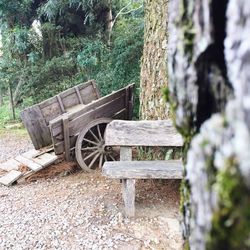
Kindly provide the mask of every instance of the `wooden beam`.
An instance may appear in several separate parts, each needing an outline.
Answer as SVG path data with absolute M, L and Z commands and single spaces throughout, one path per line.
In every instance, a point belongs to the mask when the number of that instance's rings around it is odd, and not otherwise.
M 105 133 L 105 141 L 106 145 L 115 146 L 123 145 L 124 146 L 172 146 L 179 147 L 183 145 L 183 141 L 181 135 L 177 133 L 176 129 L 175 129 L 171 120 L 146 121 L 133 121 L 113 120 L 107 127 Z
M 105 163 L 102 169 L 103 175 L 110 178 L 115 178 L 122 179 L 122 178 L 131 179 L 182 179 L 183 175 L 183 165 L 181 160 L 170 160 L 168 161 L 129 161 L 105 162 Z
M 64 142 L 64 147 L 65 157 L 66 161 L 70 161 L 70 147 L 69 130 L 69 120 L 67 116 L 65 117 L 63 117 L 63 126 Z
M 125 212 L 126 216 L 131 217 L 133 217 L 135 214 L 135 180 L 127 179 L 126 180 L 123 176 L 122 179 L 122 194 L 125 206 Z M 131 161 L 132 159 L 132 148 L 130 147 L 121 147 L 120 150 L 120 160 L 121 162 L 126 161 Z

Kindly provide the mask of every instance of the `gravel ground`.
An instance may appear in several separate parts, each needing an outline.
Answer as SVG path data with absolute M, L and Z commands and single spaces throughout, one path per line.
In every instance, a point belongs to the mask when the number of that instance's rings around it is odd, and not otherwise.
M 138 181 L 136 191 L 136 218 L 128 219 L 123 216 L 123 201 L 120 193 L 121 187 L 119 181 L 104 179 L 97 170 L 91 174 L 81 173 L 73 174 L 69 176 L 44 179 L 31 183 L 19 184 L 9 188 L 0 185 L 0 249 L 33 249 L 78 249 L 126 249 L 130 250 L 137 249 L 164 249 L 175 250 L 182 249 L 182 242 L 178 219 L 178 203 L 179 197 L 178 193 L 179 183 L 175 181 L 161 182 L 146 181 L 148 182 Z M 7 140 L 11 137 L 15 142 L 14 136 L 6 136 L 6 141 L 1 136 L 0 143 L 6 145 L 0 147 L 2 160 L 5 154 L 10 156 L 30 146 L 28 139 L 24 137 L 22 142 L 17 147 Z
M 0 129 L 0 162 L 4 162 L 6 160 L 10 158 L 12 158 L 24 152 L 34 148 L 34 147 L 31 141 L 28 137 L 27 132 L 23 129 L 10 130 L 6 130 Z

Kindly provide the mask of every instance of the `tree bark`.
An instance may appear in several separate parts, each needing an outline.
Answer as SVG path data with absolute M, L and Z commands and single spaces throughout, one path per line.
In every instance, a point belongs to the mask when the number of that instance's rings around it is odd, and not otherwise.
M 170 81 L 169 85 L 171 104 L 176 111 L 175 122 L 185 141 L 184 161 L 185 165 L 185 177 L 182 190 L 183 231 L 191 249 L 199 250 L 208 249 L 249 249 L 250 225 L 250 186 L 249 182 L 250 172 L 250 155 L 247 150 L 250 146 L 250 83 L 249 62 L 250 48 L 249 37 L 242 35 L 250 33 L 250 15 L 249 2 L 245 0 L 225 0 L 221 1 L 213 0 L 171 0 L 169 4 L 169 35 L 169 60 L 168 64 Z
M 166 111 L 166 104 L 163 98 L 163 88 L 167 86 L 167 66 L 166 68 L 167 51 L 167 0 L 154 0 L 156 1 L 145 0 L 145 14 L 144 43 L 143 56 L 141 66 L 141 77 L 140 86 L 141 90 L 140 97 L 140 115 L 142 119 L 150 119 L 154 120 L 166 118 L 168 115 Z
M 10 112 L 12 115 L 13 120 L 17 119 L 16 118 L 15 113 L 14 103 L 12 89 L 10 83 L 9 85 L 9 91 L 10 105 Z
M 0 106 L 2 106 L 4 104 L 3 99 L 3 91 L 1 87 L 0 88 Z

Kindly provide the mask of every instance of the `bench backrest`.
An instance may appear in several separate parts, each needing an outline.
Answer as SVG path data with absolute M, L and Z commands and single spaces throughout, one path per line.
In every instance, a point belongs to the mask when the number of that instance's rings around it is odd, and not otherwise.
M 171 120 L 142 121 L 133 121 L 115 120 L 107 125 L 105 136 L 105 144 L 109 146 L 165 146 L 180 147 L 184 144 L 181 136 L 175 129 Z

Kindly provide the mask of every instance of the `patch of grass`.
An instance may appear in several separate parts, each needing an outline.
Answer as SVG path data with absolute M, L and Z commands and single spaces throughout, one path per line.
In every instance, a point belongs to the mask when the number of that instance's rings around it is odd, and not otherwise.
M 10 109 L 9 103 L 6 99 L 4 103 L 1 107 L 0 105 L 0 130 L 2 127 L 3 129 L 6 124 L 10 124 L 18 122 L 20 122 L 20 110 L 17 108 L 15 108 L 15 110 L 16 120 L 13 120 L 12 115 Z

